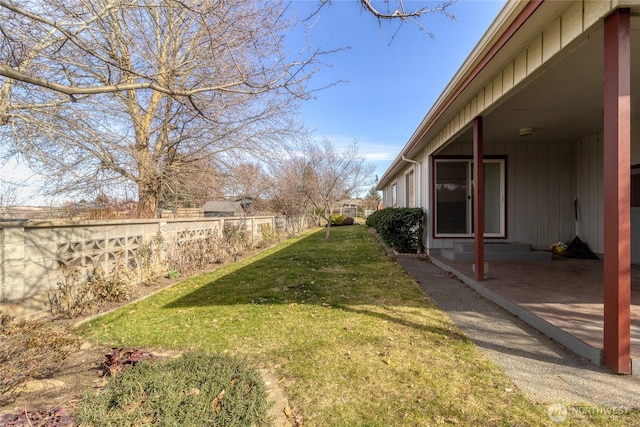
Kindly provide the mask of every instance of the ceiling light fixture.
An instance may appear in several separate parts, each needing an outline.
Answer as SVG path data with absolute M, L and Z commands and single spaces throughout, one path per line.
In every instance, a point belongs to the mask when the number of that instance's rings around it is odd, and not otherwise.
M 519 128 L 519 135 L 522 136 L 529 136 L 533 134 L 533 128 L 529 127 Z

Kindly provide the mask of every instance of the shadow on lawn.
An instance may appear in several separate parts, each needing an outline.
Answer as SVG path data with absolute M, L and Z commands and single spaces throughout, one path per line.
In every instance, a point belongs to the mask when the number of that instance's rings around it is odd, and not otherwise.
M 445 334 L 452 338 L 467 340 L 465 336 L 442 326 L 425 315 L 425 322 L 409 321 L 399 313 L 394 313 L 393 306 L 410 307 L 427 310 L 437 308 L 420 289 L 414 286 L 410 277 L 387 259 L 376 240 L 362 241 L 370 238 L 366 229 L 346 231 L 333 232 L 331 239 L 325 240 L 322 229 L 267 255 L 257 255 L 252 262 L 240 267 L 232 265 L 218 271 L 219 276 L 164 306 L 166 309 L 231 305 L 316 305 L 352 313 L 371 316 L 400 325 L 434 333 Z M 369 310 L 362 306 L 376 306 L 385 311 Z

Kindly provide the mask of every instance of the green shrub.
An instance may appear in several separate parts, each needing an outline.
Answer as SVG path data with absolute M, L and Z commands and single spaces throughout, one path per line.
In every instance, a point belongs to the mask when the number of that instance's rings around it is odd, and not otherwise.
M 375 212 L 366 219 L 367 225 L 375 229 L 386 243 L 398 251 L 404 253 L 413 251 L 417 249 L 422 239 L 422 222 L 424 213 L 422 208 L 386 208 Z
M 330 216 L 331 225 L 334 226 L 339 226 L 343 225 L 345 218 L 343 215 L 339 214 L 334 214 Z
M 366 218 L 365 224 L 370 227 L 375 229 L 377 232 L 378 228 L 378 224 L 380 219 L 384 214 L 385 213 L 382 213 L 384 209 L 382 210 L 378 210 L 371 214 Z
M 75 414 L 77 423 L 81 425 L 101 426 L 140 425 L 187 426 L 268 426 L 266 389 L 260 375 L 232 358 L 221 355 L 192 352 L 175 359 L 163 362 L 142 361 L 131 367 L 125 369 L 111 379 L 103 391 L 85 393 L 79 404 Z
M 50 377 L 61 368 L 62 363 L 70 353 L 80 347 L 81 339 L 66 326 L 54 326 L 40 321 L 30 320 L 13 321 L 9 316 L 2 315 L 0 325 L 0 402 L 7 401 L 15 397 L 16 388 L 25 382 L 30 380 Z

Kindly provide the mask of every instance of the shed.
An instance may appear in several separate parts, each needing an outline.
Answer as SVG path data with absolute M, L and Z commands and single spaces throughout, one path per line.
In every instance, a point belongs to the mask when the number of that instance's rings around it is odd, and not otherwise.
M 244 215 L 244 212 L 241 201 L 209 201 L 204 204 L 203 209 L 205 217 L 235 217 Z

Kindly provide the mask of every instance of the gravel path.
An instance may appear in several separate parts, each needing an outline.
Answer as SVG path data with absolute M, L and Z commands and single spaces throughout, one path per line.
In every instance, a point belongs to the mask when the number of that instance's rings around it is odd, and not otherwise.
M 459 280 L 430 262 L 412 257 L 398 256 L 397 261 L 420 285 L 424 290 L 478 346 L 491 359 L 502 368 L 520 390 L 533 401 L 544 404 L 549 404 L 551 409 L 557 409 L 559 405 L 575 406 L 584 405 L 603 405 L 614 411 L 624 411 L 634 408 L 640 408 L 640 375 L 626 376 L 617 375 L 575 355 L 531 327 L 518 318 L 482 296 Z

